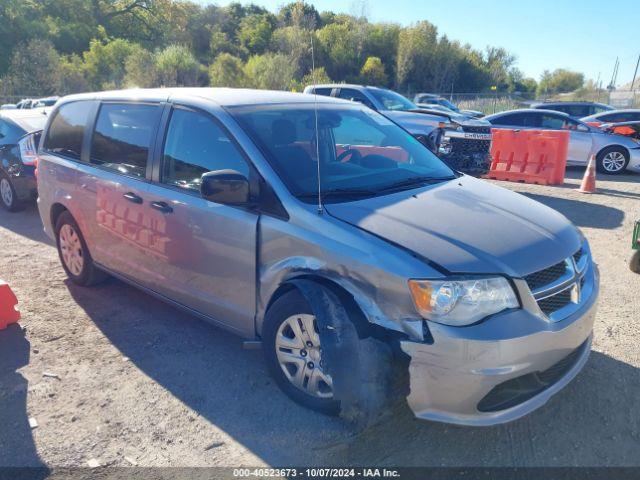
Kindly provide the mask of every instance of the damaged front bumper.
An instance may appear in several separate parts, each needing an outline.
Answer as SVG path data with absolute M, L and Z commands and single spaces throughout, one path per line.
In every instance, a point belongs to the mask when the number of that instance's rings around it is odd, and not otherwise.
M 578 311 L 561 321 L 552 322 L 524 309 L 505 312 L 472 326 L 460 328 L 430 323 L 433 344 L 402 340 L 401 347 L 411 358 L 409 367 L 411 391 L 407 401 L 417 418 L 448 423 L 476 426 L 487 426 L 511 421 L 521 417 L 542 406 L 577 375 L 587 361 L 590 351 L 598 290 L 596 273 L 594 290 Z

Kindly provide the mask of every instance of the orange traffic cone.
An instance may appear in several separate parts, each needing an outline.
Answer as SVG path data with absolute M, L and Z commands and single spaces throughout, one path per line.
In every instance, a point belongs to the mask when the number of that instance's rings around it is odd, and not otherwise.
M 577 191 L 581 193 L 596 193 L 596 183 L 595 160 L 595 155 L 591 155 L 580 187 Z
M 0 279 L 0 330 L 4 329 L 9 325 L 17 322 L 20 318 L 20 312 L 16 308 L 18 301 L 15 295 L 7 283 Z

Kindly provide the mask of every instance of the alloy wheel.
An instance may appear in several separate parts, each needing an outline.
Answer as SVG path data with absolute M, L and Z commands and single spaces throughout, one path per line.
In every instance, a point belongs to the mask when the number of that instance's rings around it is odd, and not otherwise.
M 84 266 L 84 258 L 82 246 L 79 236 L 72 225 L 68 224 L 64 224 L 61 228 L 59 234 L 59 243 L 62 257 L 66 267 L 73 275 L 78 276 L 81 274 Z
M 279 327 L 275 338 L 277 359 L 283 372 L 292 385 L 310 395 L 319 398 L 333 398 L 332 378 L 324 371 L 324 363 L 322 357 L 322 350 L 315 317 L 310 314 L 299 314 L 288 317 Z
M 9 182 L 5 177 L 0 180 L 0 195 L 5 206 L 9 208 L 13 205 L 13 192 L 11 186 Z
M 611 151 L 604 156 L 602 161 L 602 165 L 604 169 L 608 172 L 616 173 L 620 171 L 624 168 L 626 160 L 625 156 L 621 152 L 617 151 Z

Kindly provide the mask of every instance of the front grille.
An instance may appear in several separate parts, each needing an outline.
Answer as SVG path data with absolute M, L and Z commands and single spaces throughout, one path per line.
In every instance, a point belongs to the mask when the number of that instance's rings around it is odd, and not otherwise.
M 478 403 L 477 409 L 482 412 L 494 412 L 504 410 L 518 405 L 532 398 L 550 387 L 564 377 L 577 363 L 587 344 L 588 340 L 561 360 L 544 371 L 534 372 L 518 377 L 511 379 L 496 386 Z
M 475 133 L 490 134 L 491 132 L 491 127 L 483 126 L 464 126 L 462 127 L 464 131 L 464 132 Z
M 557 294 L 543 299 L 538 301 L 538 305 L 545 315 L 549 315 L 571 303 L 571 288 L 569 288 Z
M 461 154 L 467 154 L 480 153 L 488 155 L 490 148 L 490 140 L 478 140 L 472 139 L 454 138 L 450 138 L 450 142 L 452 146 L 452 154 L 456 153 Z
M 580 303 L 580 293 L 586 282 L 585 273 L 586 269 L 583 264 L 581 271 L 574 267 L 588 254 L 581 248 L 569 258 L 547 268 L 523 277 L 535 297 L 541 311 L 555 321 L 560 320 L 551 315 L 572 303 Z M 549 296 L 542 298 L 550 292 L 556 292 Z M 574 289 L 577 296 L 572 300 Z
M 550 267 L 528 275 L 524 277 L 525 280 L 532 291 L 536 290 L 543 286 L 551 284 L 563 276 L 566 272 L 566 264 L 564 260 Z
M 574 261 L 577 263 L 579 262 L 583 255 L 583 250 L 582 248 L 573 254 Z

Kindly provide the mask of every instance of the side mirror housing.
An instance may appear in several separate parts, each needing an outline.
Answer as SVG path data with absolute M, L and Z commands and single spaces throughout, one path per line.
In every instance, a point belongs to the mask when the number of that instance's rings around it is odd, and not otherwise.
M 242 174 L 234 170 L 227 169 L 208 172 L 202 175 L 202 180 L 200 190 L 202 198 L 220 204 L 235 206 L 247 206 L 250 202 L 250 193 L 249 180 Z

